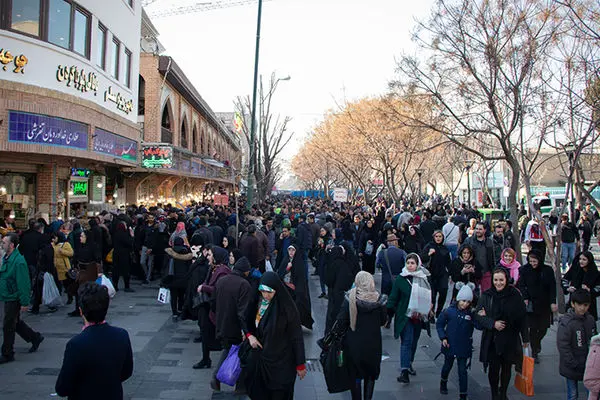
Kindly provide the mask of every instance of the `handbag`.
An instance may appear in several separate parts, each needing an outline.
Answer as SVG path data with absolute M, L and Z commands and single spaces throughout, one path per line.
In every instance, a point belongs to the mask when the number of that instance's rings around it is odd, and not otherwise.
M 329 334 L 323 339 L 322 343 L 324 347 L 320 357 L 320 361 L 322 365 L 328 393 L 338 393 L 350 390 L 355 385 L 356 379 L 353 373 L 348 355 L 344 348 L 343 344 L 345 333 L 340 333 L 336 326 L 337 320 Z
M 42 301 L 45 306 L 52 307 L 62 305 L 61 295 L 55 283 L 54 279 L 50 273 L 46 272 L 43 276 L 43 286 Z
M 103 286 L 107 287 L 108 291 L 109 297 L 113 299 L 116 294 L 116 291 L 110 279 L 103 274 L 101 276 L 96 279 L 96 283 L 102 286 Z
M 162 288 L 162 286 L 159 290 L 158 296 L 157 299 L 158 302 L 164 304 L 169 304 L 170 302 L 171 295 L 170 294 L 170 290 L 166 288 Z
M 366 255 L 372 255 L 374 248 L 372 242 L 367 242 L 364 253 Z
M 108 253 L 105 258 L 105 262 L 112 264 L 113 262 L 113 258 L 114 248 L 108 252 Z
M 201 293 L 196 293 L 192 300 L 192 308 L 197 308 L 205 304 L 206 304 L 210 303 L 211 299 L 211 298 L 210 294 L 203 292 L 199 292 Z
M 525 353 L 523 356 L 522 371 L 515 376 L 515 388 L 525 395 L 529 397 L 534 396 L 534 385 L 533 381 L 534 375 L 534 359 Z M 529 349 L 525 349 L 526 352 Z
M 77 268 L 71 267 L 67 272 L 67 277 L 71 279 L 72 280 L 77 281 L 78 279 L 79 273 L 79 269 Z
M 230 386 L 235 386 L 241 373 L 242 369 L 240 363 L 240 358 L 237 356 L 241 345 L 232 345 L 230 349 L 227 357 L 221 365 L 218 371 L 216 376 L 217 380 Z

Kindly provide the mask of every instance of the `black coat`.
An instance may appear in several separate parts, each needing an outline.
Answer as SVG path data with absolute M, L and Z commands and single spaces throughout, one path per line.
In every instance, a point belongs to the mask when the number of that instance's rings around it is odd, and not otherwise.
M 187 284 L 183 309 L 180 318 L 184 320 L 188 319 L 193 320 L 198 320 L 198 309 L 194 307 L 193 300 L 195 296 L 198 296 L 197 287 L 205 281 L 209 270 L 209 265 L 205 257 L 204 258 L 201 254 L 191 266 L 185 278 L 184 278 Z
M 566 290 L 570 285 L 578 289 L 582 288 L 583 283 L 590 289 L 590 293 L 592 297 L 592 301 L 590 305 L 589 312 L 594 318 L 596 320 L 598 320 L 597 302 L 596 300 L 600 295 L 600 272 L 594 268 L 589 268 L 586 272 L 579 265 L 578 261 L 574 261 L 572 266 L 563 277 L 561 282 L 565 293 L 569 293 Z M 578 260 L 578 255 L 574 258 Z
M 42 235 L 40 232 L 30 229 L 21 234 L 20 243 L 18 248 L 20 252 L 23 256 L 29 266 L 36 266 L 37 264 L 38 251 L 39 251 L 41 245 Z
M 133 250 L 133 239 L 128 231 L 122 231 L 117 228 L 114 234 L 113 239 L 114 250 L 113 251 L 113 265 L 118 268 L 124 270 L 128 270 L 130 263 L 131 258 L 130 255 Z
M 370 303 L 357 300 L 357 313 L 356 330 L 352 331 L 349 326 L 350 325 L 349 302 L 347 297 L 344 301 L 337 319 L 342 329 L 347 328 L 344 340 L 344 348 L 347 352 L 353 375 L 358 379 L 379 379 L 382 353 L 382 341 L 381 328 L 385 323 L 387 319 L 387 310 L 385 304 L 388 296 L 383 296 L 377 303 Z
M 487 364 L 501 357 L 507 362 L 519 365 L 522 359 L 522 341 L 529 343 L 529 334 L 526 322 L 526 311 L 522 296 L 517 289 L 512 286 L 508 286 L 499 293 L 494 287 L 485 291 L 478 302 L 475 317 L 477 321 L 483 328 L 480 350 L 480 361 Z M 506 326 L 504 330 L 498 332 L 494 327 L 494 323 L 499 320 L 506 321 Z M 487 316 L 479 316 L 478 312 L 484 308 Z
M 166 248 L 165 252 L 173 261 L 173 273 L 170 282 L 166 285 L 171 289 L 186 289 L 188 283 L 187 278 L 193 256 L 188 247 L 184 246 L 175 246 L 172 248 Z
M 426 267 L 431 274 L 431 282 L 437 286 L 435 287 L 446 288 L 448 287 L 449 268 L 452 262 L 448 248 L 443 244 L 438 244 L 433 240 L 424 247 L 420 257 L 424 265 L 428 263 Z M 434 249 L 435 253 L 430 257 L 429 254 L 430 249 Z
M 538 322 L 537 326 L 544 329 L 549 327 L 552 323 L 553 317 L 552 318 L 551 304 L 556 304 L 556 282 L 553 268 L 546 265 L 541 265 L 534 269 L 530 264 L 526 264 L 519 269 L 519 279 L 517 283 L 517 287 L 521 293 L 524 300 L 532 301 L 533 312 L 528 315 L 530 319 L 534 318 Z
M 311 303 L 310 296 L 306 274 L 306 269 L 301 254 L 297 251 L 292 262 L 292 267 L 289 272 L 286 271 L 289 260 L 289 255 L 285 256 L 277 272 L 282 280 L 288 272 L 290 275 L 291 282 L 294 286 L 293 290 L 289 289 L 294 300 L 300 316 L 301 324 L 307 328 L 312 330 L 312 326 L 314 322 L 311 313 Z
M 239 344 L 242 340 L 241 332 L 248 333 L 247 320 L 247 309 L 250 298 L 251 287 L 247 279 L 241 275 L 238 271 L 234 270 L 231 274 L 224 276 L 218 280 L 215 286 L 214 298 L 216 299 L 216 339 L 223 340 L 235 344 Z
M 483 274 L 481 265 L 473 258 L 465 263 L 460 256 L 460 250 L 459 253 L 459 257 L 455 258 L 452 262 L 450 266 L 450 276 L 453 282 L 457 283 L 458 282 L 468 283 L 470 282 L 474 283 L 478 288 L 479 282 Z M 465 265 L 474 265 L 474 273 L 469 273 L 464 275 L 461 273 Z
M 300 317 L 292 299 L 286 290 L 282 281 L 273 272 L 266 272 L 260 282 L 276 290 L 276 294 L 254 331 L 256 337 L 264 348 L 252 352 L 252 365 L 247 374 L 246 386 L 248 390 L 249 397 L 253 400 L 268 399 L 273 390 L 280 390 L 289 392 L 293 389 L 296 377 L 296 368 L 305 364 L 305 352 Z
M 66 397 L 70 400 L 118 400 L 123 399 L 122 383 L 132 375 L 133 369 L 133 355 L 129 336 L 126 330 L 109 325 L 105 324 L 89 326 L 67 343 L 62 366 L 55 387 L 56 393 L 62 397 Z
M 592 316 L 588 313 L 581 315 L 575 314 L 573 310 L 570 310 L 560 319 L 557 334 L 557 345 L 559 352 L 559 371 L 560 375 L 570 379 L 579 381 L 583 380 L 591 337 L 596 334 L 596 325 Z

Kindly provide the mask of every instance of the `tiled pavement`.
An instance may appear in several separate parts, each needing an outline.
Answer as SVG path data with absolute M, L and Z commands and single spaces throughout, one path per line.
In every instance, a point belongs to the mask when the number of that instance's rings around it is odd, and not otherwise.
M 144 287 L 135 284 L 136 293 L 119 292 L 112 302 L 108 318 L 110 323 L 127 329 L 131 337 L 134 353 L 134 375 L 124 385 L 126 399 L 144 400 L 165 399 L 235 399 L 230 388 L 225 385 L 222 393 L 212 393 L 209 387 L 210 370 L 195 371 L 191 367 L 200 358 L 200 345 L 192 342 L 199 329 L 193 321 L 172 322 L 170 312 L 170 306 L 156 303 L 157 286 Z M 18 338 L 16 343 L 17 361 L 0 367 L 0 400 L 26 400 L 55 398 L 54 385 L 61 363 L 65 345 L 69 338 L 81 331 L 82 324 L 79 319 L 65 316 L 71 308 L 64 307 L 54 314 L 24 315 L 26 322 L 44 334 L 46 339 L 37 353 L 27 354 L 28 345 Z M 458 398 L 456 370 L 451 376 L 450 395 L 444 396 L 439 395 L 439 374 L 443 359 L 434 360 L 440 346 L 435 334 L 430 339 L 425 332 L 421 337 L 415 363 L 417 374 L 408 387 L 402 387 L 396 381 L 399 358 L 399 341 L 393 339 L 392 331 L 383 329 L 383 345 L 386 358 L 382 363 L 382 374 L 376 385 L 375 400 Z M 323 331 L 327 300 L 315 299 L 313 300 L 314 332 L 305 331 L 306 354 L 309 361 L 307 378 L 296 383 L 296 399 L 350 399 L 349 393 L 328 395 L 318 359 L 319 349 L 315 342 Z M 543 341 L 542 364 L 535 367 L 536 397 L 548 400 L 565 398 L 563 380 L 558 374 L 558 357 L 555 344 L 555 325 Z M 489 399 L 487 379 L 477 358 L 479 349 L 479 333 L 475 340 L 475 354 L 469 380 L 470 399 Z M 318 283 L 317 276 L 311 278 L 311 292 L 316 298 Z M 512 387 L 509 394 L 511 399 L 525 399 Z M 213 352 L 212 360 L 216 361 L 218 354 Z

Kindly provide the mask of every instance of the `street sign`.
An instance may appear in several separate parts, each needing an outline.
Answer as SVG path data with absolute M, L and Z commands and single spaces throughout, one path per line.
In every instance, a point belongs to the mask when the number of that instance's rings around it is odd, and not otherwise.
M 347 202 L 348 200 L 348 190 L 345 188 L 335 188 L 334 191 L 333 196 L 333 200 L 337 202 Z

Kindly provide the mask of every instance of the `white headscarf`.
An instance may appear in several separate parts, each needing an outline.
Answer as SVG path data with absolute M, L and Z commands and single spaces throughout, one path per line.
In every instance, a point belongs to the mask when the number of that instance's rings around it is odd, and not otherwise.
M 351 331 L 356 331 L 357 312 L 358 314 L 357 305 L 357 299 L 365 302 L 369 302 L 373 303 L 378 301 L 379 295 L 375 288 L 375 283 L 372 275 L 368 272 L 364 271 L 359 271 L 355 278 L 355 287 L 349 291 L 349 302 L 350 324 Z

